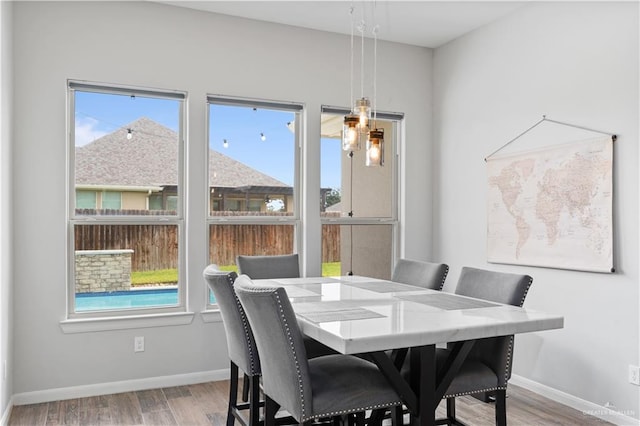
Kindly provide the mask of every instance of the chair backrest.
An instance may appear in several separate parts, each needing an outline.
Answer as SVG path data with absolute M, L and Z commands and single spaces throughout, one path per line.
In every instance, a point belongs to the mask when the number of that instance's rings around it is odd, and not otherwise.
M 260 361 L 254 337 L 243 308 L 234 290 L 234 283 L 237 277 L 237 273 L 219 271 L 216 265 L 210 265 L 203 271 L 203 276 L 209 287 L 213 292 L 221 314 L 226 334 L 229 358 L 234 363 L 245 373 L 249 375 L 257 375 L 261 373 Z
M 313 411 L 308 361 L 302 335 L 288 297 L 283 287 L 267 287 L 254 285 L 246 275 L 241 275 L 236 281 L 235 287 L 238 297 L 244 308 L 255 336 L 262 363 L 262 380 L 264 393 L 279 404 L 297 420 L 305 418 Z
M 457 285 L 455 293 L 463 295 L 500 303 L 518 306 L 522 306 L 533 280 L 532 276 L 484 270 L 463 266 Z M 476 342 L 467 358 L 479 360 L 491 367 L 498 377 L 498 385 L 505 388 L 511 375 L 512 364 L 511 359 L 513 349 L 514 339 L 512 335 L 493 338 L 483 339 Z
M 444 284 L 449 269 L 448 265 L 407 259 L 398 259 L 392 275 L 392 281 L 407 284 L 414 285 L 430 289 L 441 290 Z
M 528 291 L 533 280 L 531 276 L 493 271 L 486 270 L 468 267 L 463 267 L 459 278 L 455 292 L 457 294 L 473 297 L 495 302 L 517 306 L 522 306 Z
M 298 254 L 293 254 L 289 255 L 259 256 L 249 256 L 241 255 L 237 256 L 237 264 L 240 275 L 246 275 L 252 279 L 289 278 L 296 278 L 300 277 L 300 272 Z

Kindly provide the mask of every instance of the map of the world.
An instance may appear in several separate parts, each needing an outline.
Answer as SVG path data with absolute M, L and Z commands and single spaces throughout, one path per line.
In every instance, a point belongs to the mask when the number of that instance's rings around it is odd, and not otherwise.
M 613 272 L 612 189 L 613 139 L 608 136 L 517 153 L 487 158 L 488 177 L 487 248 L 489 262 L 528 265 L 601 272 Z

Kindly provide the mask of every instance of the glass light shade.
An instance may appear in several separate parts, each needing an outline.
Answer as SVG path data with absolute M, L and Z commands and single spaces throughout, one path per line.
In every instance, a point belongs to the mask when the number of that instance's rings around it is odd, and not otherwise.
M 358 126 L 359 122 L 359 116 L 352 114 L 344 116 L 344 120 L 342 136 L 342 146 L 343 150 L 348 151 L 356 151 L 361 149 L 359 130 Z
M 366 151 L 366 166 L 384 166 L 384 129 L 374 129 L 369 132 L 369 136 L 367 140 Z
M 361 128 L 368 127 L 369 121 L 371 117 L 371 105 L 369 99 L 365 97 L 357 100 L 355 104 L 354 110 L 354 114 L 358 115 L 359 119 L 359 124 Z

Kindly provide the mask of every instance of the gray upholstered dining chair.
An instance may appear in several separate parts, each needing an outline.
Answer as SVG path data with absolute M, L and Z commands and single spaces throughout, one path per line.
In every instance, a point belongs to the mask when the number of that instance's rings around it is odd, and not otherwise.
M 249 425 L 254 426 L 259 424 L 259 409 L 260 405 L 259 396 L 259 383 L 261 372 L 260 361 L 252 331 L 248 326 L 246 316 L 234 290 L 234 283 L 237 276 L 236 272 L 225 272 L 218 270 L 217 265 L 210 265 L 203 271 L 203 276 L 209 287 L 213 292 L 221 314 L 225 331 L 230 362 L 230 375 L 229 396 L 227 416 L 227 426 L 233 426 L 236 419 L 242 424 L 246 424 L 239 411 L 249 409 Z M 248 379 L 244 386 L 247 390 L 248 404 L 238 404 L 237 398 L 238 388 L 239 370 L 241 370 Z
M 252 330 L 249 326 L 245 313 L 236 295 L 234 288 L 234 282 L 238 275 L 234 272 L 225 272 L 218 270 L 217 265 L 212 264 L 205 268 L 203 275 L 209 287 L 213 292 L 223 320 L 230 362 L 230 383 L 227 419 L 227 426 L 233 426 L 235 419 L 245 426 L 245 422 L 239 410 L 249 410 L 249 425 L 257 425 L 259 421 L 259 382 L 261 375 L 261 365 Z M 308 357 L 316 357 L 328 354 L 335 354 L 336 352 L 313 339 L 304 336 L 304 343 Z M 242 371 L 244 376 L 243 393 L 243 401 L 249 404 L 239 404 L 237 398 L 239 371 Z
M 295 278 L 300 277 L 300 272 L 298 254 L 291 254 L 287 255 L 252 256 L 240 255 L 236 258 L 239 275 L 243 274 L 248 276 L 252 279 L 287 278 Z
M 265 426 L 275 425 L 275 413 L 281 406 L 299 423 L 308 423 L 317 418 L 333 418 L 354 413 L 362 413 L 370 409 L 397 406 L 401 404 L 400 397 L 374 364 L 354 356 L 337 354 L 311 359 L 307 359 L 303 338 L 289 299 L 283 287 L 266 287 L 253 285 L 248 275 L 240 275 L 235 285 L 237 295 L 245 311 L 254 334 L 263 367 L 262 381 L 265 398 Z
M 394 269 L 391 280 L 395 282 L 419 286 L 429 289 L 442 290 L 449 269 L 448 265 L 440 263 L 434 263 L 408 259 L 399 259 Z
M 447 401 L 447 418 L 448 424 L 455 424 L 455 398 L 462 395 L 483 394 L 489 392 L 494 393 L 496 404 L 495 409 L 496 425 L 506 425 L 506 390 L 508 381 L 511 376 L 514 335 L 477 340 L 463 364 L 444 395 Z M 454 293 L 489 301 L 518 306 L 522 306 L 533 280 L 531 276 L 485 270 L 468 267 L 463 267 Z M 449 353 L 451 346 L 447 349 L 438 349 L 436 355 L 437 363 L 442 363 Z

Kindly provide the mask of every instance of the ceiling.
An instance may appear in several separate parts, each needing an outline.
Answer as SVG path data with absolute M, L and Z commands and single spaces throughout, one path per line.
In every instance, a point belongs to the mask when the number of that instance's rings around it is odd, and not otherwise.
M 185 1 L 159 1 L 162 3 L 205 11 L 343 34 L 350 34 L 352 16 L 354 21 L 356 37 L 360 35 L 357 29 L 358 24 L 364 20 L 366 25 L 365 36 L 372 37 L 372 30 L 378 25 L 378 39 L 425 47 L 436 48 L 462 35 L 510 13 L 524 5 L 527 1 L 437 1 L 415 0 L 411 1 L 389 0 L 343 1 L 337 0 L 312 1 L 308 0 L 288 1 L 252 1 L 246 0 L 224 1 Z M 350 15 L 350 10 L 353 5 L 354 12 Z

